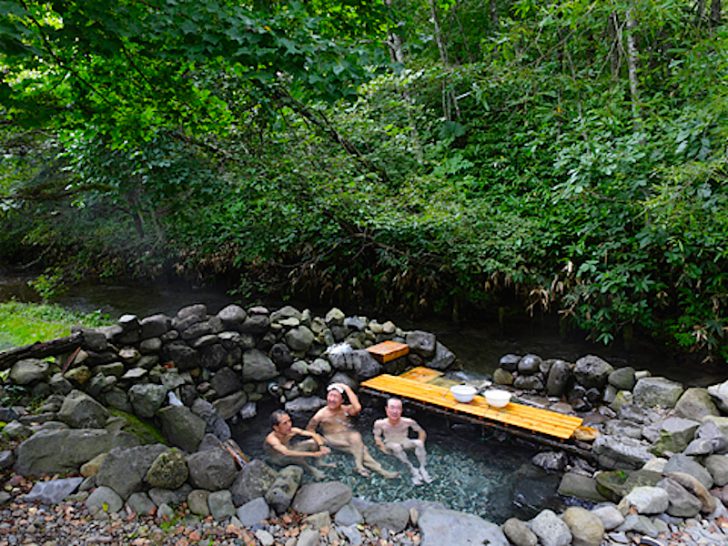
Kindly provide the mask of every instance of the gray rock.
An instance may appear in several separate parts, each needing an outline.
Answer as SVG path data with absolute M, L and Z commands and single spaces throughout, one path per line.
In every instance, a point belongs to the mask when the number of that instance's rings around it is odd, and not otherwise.
M 334 481 L 332 482 L 310 483 L 303 486 L 299 489 L 293 501 L 292 506 L 294 510 L 304 514 L 314 514 L 319 512 L 326 511 L 332 514 L 336 512 L 351 500 L 352 496 L 351 488 L 341 482 Z
M 500 358 L 499 363 L 500 368 L 510 372 L 516 372 L 521 358 L 521 355 L 510 354 L 506 354 Z
M 182 486 L 190 475 L 184 455 L 178 449 L 171 449 L 160 454 L 154 461 L 147 472 L 144 480 L 151 486 L 156 488 L 171 489 L 176 489 Z
M 538 373 L 542 364 L 542 360 L 539 356 L 532 354 L 527 354 L 521 358 L 518 364 L 517 370 L 519 374 L 524 375 L 532 375 Z
M 216 521 L 224 521 L 229 518 L 236 515 L 235 507 L 232 502 L 232 497 L 229 490 L 220 490 L 211 493 L 208 497 L 208 504 L 210 511 L 210 513 Z
M 78 470 L 79 466 L 100 454 L 110 450 L 115 447 L 130 447 L 138 444 L 139 440 L 127 432 L 113 433 L 106 430 L 90 429 L 58 429 L 54 430 L 41 430 L 20 444 L 16 449 L 15 471 L 19 474 L 29 476 L 74 472 Z
M 284 513 L 289 507 L 300 485 L 303 475 L 303 469 L 299 466 L 292 465 L 281 469 L 272 485 L 265 494 L 265 500 L 269 506 L 275 510 L 278 514 Z
M 338 526 L 350 526 L 358 524 L 364 521 L 363 517 L 359 510 L 350 503 L 343 505 L 336 513 L 334 520 Z
M 196 488 L 214 491 L 228 488 L 234 481 L 238 473 L 234 461 L 227 451 L 220 449 L 212 449 L 191 454 L 187 458 L 187 462 L 189 469 L 191 484 Z
M 539 539 L 543 546 L 566 546 L 572 543 L 572 535 L 567 525 L 553 511 L 545 509 L 529 522 L 529 526 Z
M 8 438 L 12 440 L 24 440 L 32 435 L 32 429 L 24 424 L 18 421 L 12 421 L 6 425 L 2 430 L 2 434 Z
M 510 518 L 503 524 L 502 529 L 509 541 L 516 546 L 537 546 L 538 542 L 538 538 L 529 528 L 526 523 L 516 518 Z
M 318 546 L 321 544 L 318 531 L 311 529 L 305 529 L 300 534 L 296 543 L 296 546 Z
M 49 383 L 51 392 L 63 395 L 65 395 L 71 392 L 73 388 L 72 384 L 60 373 L 56 373 L 51 376 Z M 0 419 L 1 420 L 8 421 L 7 419 Z
M 716 499 L 712 496 L 708 490 L 698 479 L 691 475 L 683 472 L 674 472 L 665 472 L 666 477 L 675 481 L 687 490 L 691 494 L 700 500 L 701 504 L 701 512 L 708 514 L 713 513 L 718 505 Z
M 404 504 L 395 502 L 393 503 L 376 503 L 364 509 L 361 513 L 368 524 L 376 526 L 382 529 L 387 529 L 393 532 L 398 533 L 405 529 L 409 521 L 410 510 Z
M 155 503 L 150 498 L 148 494 L 143 492 L 138 492 L 132 494 L 127 501 L 127 507 L 133 514 L 146 515 L 151 514 L 156 508 Z
M 623 367 L 614 370 L 608 377 L 608 383 L 613 386 L 618 390 L 628 391 L 632 391 L 636 383 L 635 370 L 631 367 Z
M 674 453 L 683 451 L 693 439 L 700 425 L 699 422 L 679 417 L 671 417 L 664 420 L 660 426 L 660 436 L 652 451 L 657 454 L 661 455 L 667 452 Z
M 137 384 L 130 388 L 128 392 L 129 399 L 134 411 L 138 416 L 146 418 L 152 418 L 165 401 L 167 393 L 165 386 L 148 383 L 146 384 Z
M 176 506 L 180 504 L 186 500 L 193 488 L 188 484 L 186 483 L 179 488 L 174 490 L 158 488 L 151 488 L 148 492 L 149 496 L 156 505 L 161 507 L 161 505 Z
M 270 508 L 263 497 L 259 497 L 252 500 L 239 507 L 236 512 L 236 515 L 243 526 L 250 527 L 262 523 L 270 517 Z
M 210 513 L 208 503 L 209 491 L 196 489 L 189 492 L 187 499 L 187 503 L 191 513 L 205 518 Z
M 231 304 L 222 309 L 217 315 L 218 317 L 226 328 L 234 329 L 244 322 L 247 317 L 247 314 L 243 308 L 237 305 Z
M 161 336 L 168 332 L 171 327 L 171 318 L 170 318 L 163 314 L 156 314 L 151 316 L 146 317 L 140 321 L 140 338 L 144 340 Z
M 539 453 L 532 457 L 531 462 L 536 466 L 548 471 L 562 471 L 567 466 L 568 460 L 565 452 L 561 451 L 557 452 L 551 451 Z
M 722 383 L 713 385 L 707 388 L 708 393 L 712 396 L 718 408 L 724 413 L 728 413 L 728 380 Z
M 601 389 L 606 386 L 610 374 L 614 372 L 614 368 L 608 363 L 599 357 L 592 355 L 587 355 L 577 360 L 574 369 L 574 374 L 578 382 L 587 388 L 595 387 Z
M 728 484 L 728 455 L 711 455 L 704 460 L 703 463 L 713 479 L 714 485 L 720 487 Z
M 471 544 L 475 545 L 486 544 L 490 546 L 508 546 L 508 542 L 500 527 L 477 516 L 445 509 L 428 508 L 419 516 L 418 525 L 422 533 L 422 546 L 465 545 Z
M 669 505 L 669 498 L 667 492 L 660 487 L 643 486 L 634 488 L 634 489 L 622 499 L 619 506 L 621 511 L 626 514 L 628 507 L 634 507 L 639 514 L 658 514 L 666 511 Z
M 687 491 L 684 487 L 674 480 L 670 478 L 666 478 L 657 483 L 657 486 L 665 490 L 669 499 L 669 506 L 667 509 L 667 513 L 672 516 L 681 517 L 694 517 L 700 512 L 701 506 L 700 500 Z
M 199 363 L 200 357 L 197 351 L 182 341 L 174 341 L 164 345 L 161 355 L 163 360 L 173 362 L 178 369 L 182 371 L 189 370 L 199 367 Z
M 16 362 L 12 367 L 9 374 L 9 378 L 14 384 L 21 385 L 29 385 L 36 382 L 46 380 L 49 375 L 49 363 L 38 359 L 24 359 Z
M 4 450 L 0 452 L 0 470 L 3 470 L 12 467 L 15 461 L 14 453 L 10 450 Z
M 286 343 L 294 353 L 305 353 L 310 348 L 314 341 L 314 334 L 308 327 L 304 326 L 297 326 L 299 327 L 293 328 L 286 333 L 284 337 Z
M 160 420 L 162 432 L 164 436 L 169 443 L 182 449 L 188 452 L 192 452 L 196 451 L 205 433 L 206 427 L 206 422 L 201 418 L 196 415 L 188 408 L 184 406 L 167 406 L 158 411 L 158 416 Z
M 102 486 L 96 489 L 86 500 L 86 506 L 89 512 L 93 515 L 100 511 L 108 513 L 117 513 L 123 506 L 123 500 L 114 490 L 108 487 Z
M 590 511 L 600 519 L 606 531 L 610 531 L 620 526 L 624 521 L 624 516 L 614 504 L 608 503 L 595 507 Z
M 600 502 L 606 500 L 602 494 L 600 494 L 596 487 L 596 482 L 594 478 L 573 472 L 566 472 L 563 476 L 559 485 L 558 492 L 560 495 L 574 497 L 596 502 Z
M 214 401 L 213 406 L 216 412 L 222 419 L 226 420 L 231 418 L 237 414 L 248 401 L 249 397 L 244 391 L 238 391 L 238 392 Z
M 631 514 L 627 516 L 626 515 L 624 523 L 617 528 L 617 531 L 622 532 L 633 532 L 648 536 L 653 538 L 658 536 L 659 531 L 649 518 L 643 515 Z
M 428 332 L 417 330 L 408 332 L 405 337 L 405 343 L 409 346 L 410 350 L 426 359 L 433 357 L 435 355 L 436 345 L 436 336 L 433 334 Z
M 59 503 L 76 490 L 84 479 L 76 476 L 76 478 L 55 479 L 47 481 L 36 482 L 30 492 L 23 496 L 23 502 L 32 502 L 37 501 L 44 504 L 54 505 Z
M 604 525 L 598 516 L 583 508 L 579 507 L 568 507 L 562 516 L 562 519 L 566 524 L 571 532 L 574 546 L 600 546 L 605 533 Z
M 263 497 L 273 484 L 277 476 L 277 472 L 262 461 L 263 460 L 255 459 L 242 468 L 235 479 L 230 489 L 233 497 L 233 502 L 235 506 L 240 506 L 258 497 Z
M 560 397 L 565 393 L 569 382 L 571 378 L 571 368 L 570 364 L 562 360 L 556 360 L 551 366 L 547 376 L 546 392 L 548 396 Z
M 684 473 L 693 476 L 702 483 L 705 488 L 709 489 L 713 484 L 713 479 L 709 472 L 701 465 L 692 458 L 681 454 L 677 454 L 670 457 L 664 469 L 664 473 L 677 472 Z
M 154 444 L 129 448 L 116 448 L 110 451 L 102 463 L 96 476 L 97 485 L 110 487 L 125 500 L 133 493 L 142 489 L 144 479 L 150 467 L 160 454 L 168 450 L 166 446 L 159 444 Z
M 262 381 L 274 378 L 278 373 L 274 364 L 270 358 L 258 349 L 251 349 L 243 353 L 243 381 Z
M 494 371 L 493 380 L 494 384 L 499 385 L 512 385 L 514 382 L 514 378 L 512 373 L 502 368 L 499 368 Z
M 314 375 L 320 376 L 321 375 L 328 375 L 332 372 L 331 366 L 329 362 L 321 358 L 317 358 L 309 365 L 309 372 Z
M 253 315 L 249 315 L 245 320 L 238 328 L 241 333 L 245 334 L 249 334 L 253 336 L 259 336 L 264 334 L 267 332 L 270 325 L 269 317 L 265 315 L 255 314 Z
M 719 416 L 719 411 L 707 390 L 702 388 L 689 388 L 683 394 L 678 401 L 675 407 L 676 414 L 682 417 L 699 421 L 704 417 L 708 415 Z
M 447 370 L 455 361 L 456 357 L 450 350 L 441 343 L 437 341 L 435 355 L 426 365 L 431 368 L 438 370 Z
M 601 435 L 593 443 L 592 450 L 601 466 L 605 468 L 613 468 L 636 469 L 641 468 L 645 462 L 649 461 L 653 457 L 648 450 L 648 446 L 637 440 L 632 439 Z
M 677 382 L 671 381 L 663 377 L 647 377 L 637 381 L 633 393 L 635 402 L 640 405 L 650 407 L 658 406 L 666 408 L 673 408 L 684 391 L 683 386 Z
M 59 419 L 74 428 L 103 428 L 104 425 L 109 415 L 107 410 L 95 400 L 81 391 L 75 390 L 70 393 L 65 398 L 58 415 Z
M 276 343 L 271 347 L 270 356 L 277 368 L 282 369 L 290 367 L 294 360 L 287 345 L 283 343 Z

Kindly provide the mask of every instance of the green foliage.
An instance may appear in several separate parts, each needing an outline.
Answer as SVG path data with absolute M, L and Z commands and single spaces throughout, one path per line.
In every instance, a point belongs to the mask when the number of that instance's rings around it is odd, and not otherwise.
M 6 121 L 1 133 L 5 160 L 0 176 L 0 254 L 14 258 L 39 255 L 53 268 L 35 284 L 48 294 L 77 275 L 150 277 L 170 271 L 200 278 L 214 276 L 238 279 L 240 294 L 273 291 L 354 305 L 365 301 L 413 312 L 517 303 L 530 312 L 560 313 L 564 320 L 606 344 L 639 327 L 684 350 L 726 357 L 726 318 L 726 186 L 728 123 L 726 25 L 677 2 L 574 0 L 566 2 L 391 1 L 234 2 L 212 1 L 8 3 L 8 23 L 0 28 L 5 74 L 0 90 Z M 399 39 L 404 65 L 384 60 Z
M 35 342 L 58 338 L 69 335 L 72 326 L 79 325 L 94 327 L 109 324 L 110 318 L 98 312 L 84 314 L 73 312 L 56 305 L 23 303 L 12 301 L 0 303 L 0 349 L 5 348 L 30 344 Z

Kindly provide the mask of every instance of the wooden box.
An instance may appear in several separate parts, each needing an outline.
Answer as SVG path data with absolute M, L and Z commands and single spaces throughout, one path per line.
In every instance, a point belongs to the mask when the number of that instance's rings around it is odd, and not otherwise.
M 409 346 L 403 343 L 391 341 L 385 341 L 367 348 L 367 351 L 378 361 L 383 364 L 407 355 L 409 352 Z

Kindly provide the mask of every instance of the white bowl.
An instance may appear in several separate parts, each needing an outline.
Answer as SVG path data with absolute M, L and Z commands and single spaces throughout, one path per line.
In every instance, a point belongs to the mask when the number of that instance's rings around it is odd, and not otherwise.
M 484 395 L 488 404 L 493 407 L 500 408 L 505 407 L 510 401 L 511 397 L 511 393 L 507 391 L 498 389 L 491 389 L 485 391 Z
M 458 402 L 464 403 L 468 403 L 472 401 L 477 391 L 475 388 L 469 385 L 455 385 L 450 388 L 453 395 Z

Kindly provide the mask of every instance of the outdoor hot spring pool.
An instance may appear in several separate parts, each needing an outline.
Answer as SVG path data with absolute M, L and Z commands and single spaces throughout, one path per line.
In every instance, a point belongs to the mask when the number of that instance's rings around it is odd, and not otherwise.
M 448 422 L 444 417 L 429 415 L 421 411 L 414 413 L 405 410 L 405 415 L 413 417 L 427 430 L 428 470 L 434 481 L 430 484 L 414 486 L 404 465 L 393 457 L 382 454 L 374 445 L 371 429 L 374 420 L 384 416 L 383 405 L 377 400 L 365 399 L 365 408 L 355 422 L 355 427 L 361 432 L 370 452 L 387 469 L 399 471 L 401 477 L 388 480 L 374 473 L 368 479 L 354 472 L 353 457 L 335 450 L 326 460 L 336 464 L 336 468 L 322 468 L 329 480 L 339 480 L 350 486 L 355 496 L 371 501 L 392 502 L 416 498 L 427 501 L 438 501 L 450 509 L 476 514 L 494 523 L 501 523 L 512 516 L 529 518 L 545 507 L 558 508 L 561 502 L 556 492 L 561 475 L 547 474 L 530 463 L 530 458 L 539 451 L 539 446 L 525 443 L 506 435 L 471 425 Z M 233 427 L 233 435 L 245 453 L 252 457 L 266 459 L 262 447 L 264 438 L 269 431 L 269 414 L 278 407 L 271 403 L 258 405 L 258 416 Z M 304 429 L 309 416 L 294 416 L 294 425 Z M 306 472 L 303 479 L 304 483 L 312 481 L 312 477 Z

